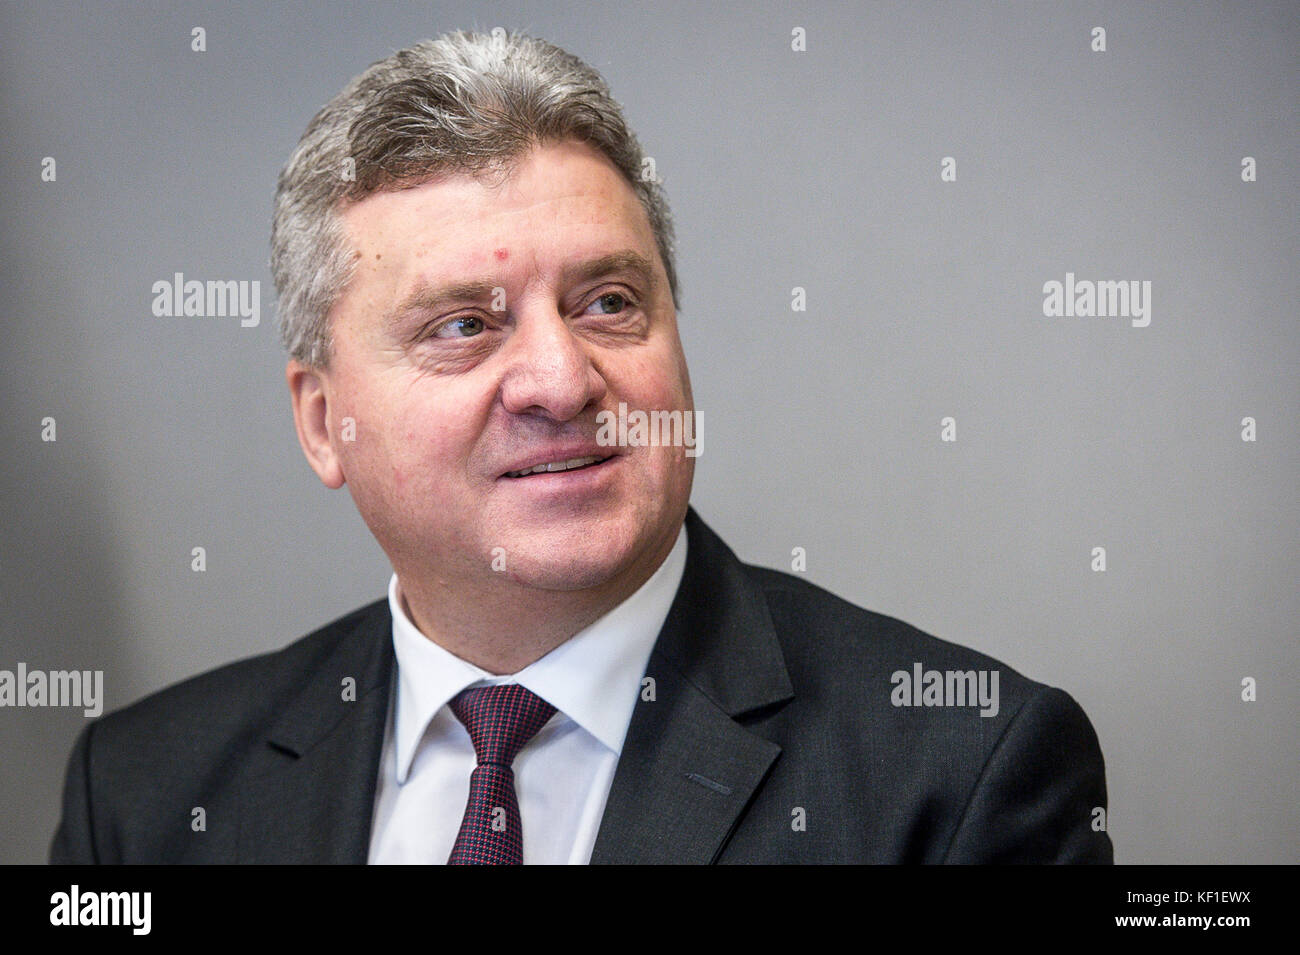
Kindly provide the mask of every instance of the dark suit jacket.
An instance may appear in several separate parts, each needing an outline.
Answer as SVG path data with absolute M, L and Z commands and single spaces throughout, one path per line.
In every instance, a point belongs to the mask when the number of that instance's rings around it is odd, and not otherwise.
M 1107 806 L 1103 761 L 1095 733 L 1082 709 L 1065 692 L 1031 681 L 985 655 L 929 636 L 899 620 L 858 608 L 796 576 L 744 564 L 691 510 L 686 521 L 690 547 L 684 578 L 647 666 L 655 696 L 636 705 L 593 852 L 592 863 L 1029 862 L 1111 862 L 1110 838 L 1093 829 L 1094 808 Z M 75 743 L 68 769 L 61 822 L 51 848 L 51 862 L 365 862 L 394 665 L 388 604 L 381 599 L 276 652 L 244 660 L 182 682 L 87 725 Z M 891 673 L 924 669 L 999 671 L 999 712 L 984 718 L 975 707 L 893 705 Z M 356 679 L 355 701 L 344 700 L 343 681 Z M 193 830 L 200 807 L 207 829 Z

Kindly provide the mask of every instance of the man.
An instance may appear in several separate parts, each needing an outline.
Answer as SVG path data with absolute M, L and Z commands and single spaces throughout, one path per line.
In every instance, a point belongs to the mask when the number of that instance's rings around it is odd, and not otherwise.
M 794 576 L 744 565 L 688 506 L 696 451 L 684 440 L 696 412 L 676 323 L 677 289 L 668 209 L 601 78 L 576 58 L 533 38 L 455 34 L 396 53 L 361 75 L 314 118 L 280 178 L 272 244 L 297 434 L 310 465 L 329 488 L 345 487 L 394 567 L 388 595 L 276 653 L 233 664 L 163 691 L 88 726 L 75 743 L 53 862 L 901 862 L 1110 861 L 1103 760 L 1089 720 L 1066 693 L 1030 681 L 994 660 L 850 605 Z M 674 423 L 667 441 L 640 440 L 613 416 Z

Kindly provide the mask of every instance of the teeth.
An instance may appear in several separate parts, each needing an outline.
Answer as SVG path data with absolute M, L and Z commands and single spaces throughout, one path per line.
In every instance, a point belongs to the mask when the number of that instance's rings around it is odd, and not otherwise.
M 520 477 L 536 473 L 549 472 L 558 472 L 578 468 L 604 460 L 596 455 L 568 460 L 543 464 L 523 470 L 508 472 L 507 477 Z

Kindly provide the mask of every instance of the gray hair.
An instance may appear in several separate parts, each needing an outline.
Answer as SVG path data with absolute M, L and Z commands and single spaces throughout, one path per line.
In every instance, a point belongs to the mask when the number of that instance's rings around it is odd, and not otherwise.
M 293 358 L 313 367 L 327 365 L 332 343 L 327 315 L 355 272 L 355 253 L 346 244 L 339 207 L 376 192 L 419 184 L 442 174 L 503 174 L 534 145 L 570 140 L 586 142 L 607 157 L 631 186 L 647 213 L 668 278 L 674 304 L 679 302 L 672 223 L 667 201 L 658 183 L 642 175 L 643 151 L 601 75 L 578 58 L 543 40 L 498 29 L 491 35 L 459 31 L 409 47 L 371 65 L 318 112 L 308 126 L 278 179 L 271 238 L 271 269 L 277 290 L 282 342 Z

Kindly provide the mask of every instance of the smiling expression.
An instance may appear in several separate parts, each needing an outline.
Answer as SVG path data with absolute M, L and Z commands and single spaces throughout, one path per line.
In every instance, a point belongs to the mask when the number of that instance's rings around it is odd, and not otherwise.
M 444 176 L 415 187 L 372 194 L 343 211 L 344 231 L 357 256 L 355 275 L 331 312 L 332 346 L 328 367 L 318 370 L 329 443 L 307 453 L 326 485 L 347 485 L 359 511 L 402 579 L 421 577 L 435 586 L 503 582 L 551 591 L 609 587 L 646 579 L 670 549 L 686 512 L 695 462 L 679 447 L 610 447 L 597 444 L 597 414 L 625 403 L 629 409 L 693 411 L 691 390 L 667 276 L 645 211 L 614 165 L 589 146 L 565 142 L 537 147 L 514 165 L 503 182 L 462 175 Z M 343 439 L 348 419 L 355 421 L 355 439 Z

